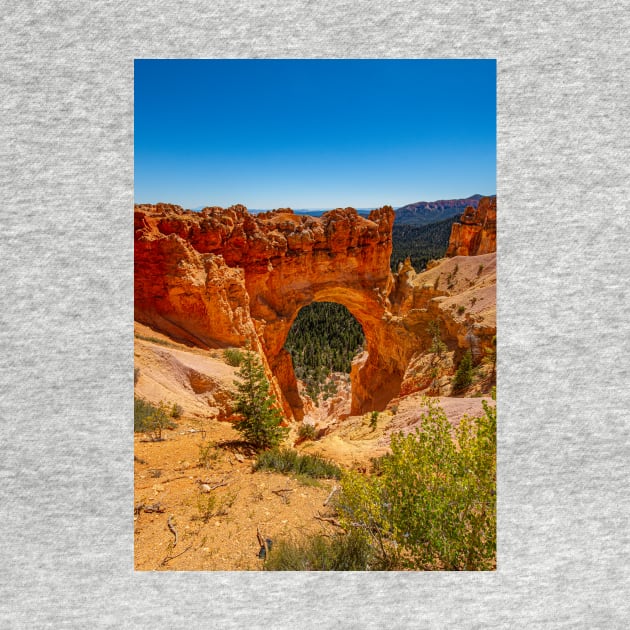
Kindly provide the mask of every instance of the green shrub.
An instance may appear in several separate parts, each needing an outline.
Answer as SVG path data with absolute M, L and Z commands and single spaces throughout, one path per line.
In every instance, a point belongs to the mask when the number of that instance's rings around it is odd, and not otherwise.
M 227 515 L 236 498 L 236 493 L 229 494 L 220 499 L 212 494 L 200 493 L 197 498 L 197 506 L 199 514 L 195 518 L 207 522 L 214 517 Z
M 460 304 L 457 308 L 457 313 L 460 315 L 464 313 L 465 311 L 465 306 L 461 305 Z
M 198 465 L 203 468 L 210 468 L 212 463 L 216 462 L 219 458 L 220 452 L 217 450 L 215 442 L 211 441 L 204 441 L 199 444 L 199 448 Z
M 227 349 L 223 352 L 224 359 L 228 365 L 234 367 L 238 367 L 242 364 L 244 357 L 244 353 L 240 350 L 231 348 Z
M 366 537 L 357 530 L 353 530 L 347 535 L 339 534 L 331 537 L 321 536 L 312 536 L 300 544 L 280 539 L 273 547 L 265 563 L 264 569 L 271 571 L 363 571 L 369 569 L 374 559 L 374 553 Z
M 383 472 L 383 465 L 384 460 L 392 456 L 387 453 L 379 457 L 373 457 L 370 459 L 371 465 L 371 471 L 373 475 L 381 475 Z
M 377 411 L 372 411 L 370 417 L 370 421 L 369 425 L 373 432 L 376 429 L 379 416 L 379 412 Z
M 283 417 L 272 394 L 260 360 L 252 352 L 248 351 L 244 354 L 238 375 L 241 380 L 235 382 L 238 392 L 234 409 L 241 418 L 234 426 L 256 450 L 261 450 L 275 447 L 279 445 L 288 433 L 288 429 L 281 426 Z
M 147 429 L 146 420 L 156 411 L 156 407 L 140 398 L 134 396 L 134 432 L 145 432 Z
M 182 415 L 184 410 L 182 406 L 177 403 L 173 403 L 173 405 L 171 409 L 170 414 L 172 418 L 177 419 L 181 418 Z
M 379 460 L 380 476 L 365 477 L 353 471 L 343 476 L 341 493 L 337 500 L 340 521 L 347 531 L 358 529 L 366 535 L 382 566 L 424 570 L 489 570 L 495 567 L 496 538 L 496 409 L 483 401 L 484 414 L 477 418 L 463 418 L 457 428 L 453 429 L 442 409 L 431 399 L 425 399 L 429 410 L 422 416 L 422 428 L 406 436 L 399 434 L 392 437 L 391 454 Z
M 174 428 L 177 426 L 171 419 L 168 414 L 166 405 L 161 401 L 157 407 L 140 398 L 136 397 L 134 400 L 134 431 L 147 433 L 151 439 L 158 441 L 162 439 L 162 430 Z
M 492 339 L 492 344 L 490 348 L 485 348 L 485 355 L 484 360 L 492 366 L 492 371 L 491 375 L 492 379 L 496 378 L 496 364 L 497 360 L 496 341 L 496 334 Z
M 317 435 L 317 431 L 314 425 L 307 423 L 302 423 L 298 429 L 298 438 L 301 440 L 315 440 Z
M 473 377 L 472 355 L 469 349 L 464 355 L 459 365 L 453 380 L 453 387 L 455 391 L 459 391 L 465 388 L 472 383 Z
M 431 337 L 431 344 L 428 352 L 434 353 L 438 356 L 441 356 L 442 352 L 446 350 L 447 348 L 446 344 L 442 341 L 440 328 L 439 321 L 433 320 L 428 323 L 427 331 Z
M 296 474 L 294 475 L 316 478 L 330 478 L 339 479 L 341 476 L 341 469 L 333 463 L 317 455 L 300 455 L 296 451 L 289 449 L 273 449 L 259 454 L 254 464 L 254 470 L 271 470 L 286 474 Z

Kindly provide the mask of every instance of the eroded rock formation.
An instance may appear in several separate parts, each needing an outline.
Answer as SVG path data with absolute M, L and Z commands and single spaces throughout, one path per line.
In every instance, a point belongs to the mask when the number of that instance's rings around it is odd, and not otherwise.
M 411 358 L 426 351 L 432 340 L 427 330 L 429 321 L 440 321 L 447 346 L 453 353 L 463 352 L 472 331 L 481 331 L 482 321 L 470 312 L 466 319 L 452 309 L 452 294 L 482 289 L 482 274 L 449 272 L 442 264 L 457 264 L 453 258 L 419 275 L 406 264 L 395 277 L 390 273 L 391 237 L 395 211 L 389 206 L 373 211 L 366 220 L 351 208 L 333 210 L 318 218 L 295 214 L 288 208 L 251 216 L 244 207 L 208 208 L 196 213 L 169 204 L 135 206 L 135 319 L 171 336 L 205 348 L 249 345 L 260 352 L 287 414 L 301 420 L 304 414 L 290 356 L 282 347 L 299 309 L 317 300 L 342 303 L 363 326 L 367 349 L 352 366 L 352 414 L 383 408 L 399 391 L 404 380 L 409 381 L 408 368 Z M 473 332 L 482 348 L 493 331 L 492 326 L 478 335 Z M 482 231 L 490 229 L 491 214 L 492 203 L 483 215 Z M 479 238 L 485 248 L 489 236 Z M 488 206 L 482 198 L 479 208 Z
M 394 211 L 390 206 L 373 211 L 366 220 L 350 208 L 334 210 L 319 218 L 295 215 L 291 210 L 280 210 L 253 216 L 242 205 L 226 209 L 208 208 L 199 213 L 164 204 L 153 206 L 137 206 L 135 216 L 136 237 L 135 316 L 138 321 L 154 326 L 177 337 L 210 347 L 251 344 L 262 351 L 284 399 L 297 418 L 301 417 L 301 404 L 289 355 L 283 349 L 287 334 L 299 310 L 314 301 L 330 301 L 344 304 L 362 325 L 366 337 L 367 355 L 353 371 L 353 413 L 384 405 L 397 389 L 405 369 L 395 356 L 397 352 L 381 323 L 389 309 L 388 295 L 393 281 L 389 268 Z
M 460 218 L 460 222 L 453 224 L 446 256 L 474 256 L 482 254 L 496 252 L 496 197 L 484 197 L 480 199 L 478 207 L 468 206 Z

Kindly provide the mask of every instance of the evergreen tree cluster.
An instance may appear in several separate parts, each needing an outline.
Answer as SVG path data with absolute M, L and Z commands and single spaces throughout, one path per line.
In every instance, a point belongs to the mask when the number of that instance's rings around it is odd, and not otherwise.
M 452 225 L 459 220 L 459 215 L 438 222 L 423 226 L 393 224 L 393 246 L 391 258 L 391 271 L 397 271 L 399 263 L 410 257 L 412 265 L 417 272 L 424 270 L 428 261 L 443 257 L 448 246 Z
M 327 302 L 316 302 L 300 310 L 288 336 L 284 347 L 291 355 L 296 377 L 306 382 L 308 395 L 315 400 L 321 391 L 329 395 L 335 393 L 334 385 L 330 383 L 323 385 L 331 372 L 350 373 L 352 359 L 365 342 L 362 327 L 343 305 Z

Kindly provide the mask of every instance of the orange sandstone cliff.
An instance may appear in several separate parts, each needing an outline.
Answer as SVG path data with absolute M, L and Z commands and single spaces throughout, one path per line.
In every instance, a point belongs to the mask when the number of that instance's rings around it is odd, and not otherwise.
M 388 206 L 372 211 L 366 219 L 351 208 L 333 210 L 318 218 L 295 214 L 288 208 L 251 216 L 240 204 L 226 209 L 212 207 L 197 213 L 169 204 L 135 206 L 135 319 L 174 338 L 202 348 L 243 347 L 248 345 L 259 352 L 287 416 L 299 419 L 304 415 L 290 356 L 282 347 L 299 309 L 315 301 L 331 301 L 345 305 L 364 328 L 366 351 L 353 362 L 351 414 L 384 408 L 401 391 L 422 389 L 417 377 L 425 368 L 409 369 L 428 349 L 432 340 L 427 330 L 429 321 L 439 321 L 449 355 L 457 359 L 474 340 L 480 353 L 495 335 L 493 289 L 493 254 L 486 262 L 485 273 L 479 272 L 478 264 L 465 264 L 469 254 L 441 262 L 419 275 L 407 264 L 394 277 L 389 269 L 394 211 Z M 477 239 L 483 249 L 490 240 L 491 213 L 487 208 L 482 228 L 487 234 Z M 497 206 L 482 199 L 479 207 L 494 208 L 494 220 Z M 461 299 L 466 300 L 468 311 L 461 313 Z
M 468 205 L 458 223 L 453 224 L 446 256 L 474 256 L 482 254 L 496 252 L 496 197 L 482 197 L 477 208 Z

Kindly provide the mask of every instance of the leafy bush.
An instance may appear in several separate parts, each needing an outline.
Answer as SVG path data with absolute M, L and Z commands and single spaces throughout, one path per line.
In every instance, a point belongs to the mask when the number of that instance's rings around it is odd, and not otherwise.
M 306 423 L 302 423 L 299 427 L 298 432 L 298 438 L 303 441 L 306 440 L 315 440 L 317 435 L 317 430 L 313 424 Z
M 282 540 L 278 541 L 270 552 L 264 567 L 265 570 L 276 571 L 362 571 L 369 568 L 374 558 L 374 553 L 366 537 L 359 530 L 355 530 L 346 535 L 339 534 L 332 537 L 320 536 L 310 537 L 300 544 Z
M 179 419 L 182 415 L 184 410 L 182 406 L 177 403 L 173 403 L 170 413 L 171 417 L 175 419 Z
M 319 456 L 313 455 L 300 455 L 296 451 L 289 449 L 273 449 L 259 454 L 254 465 L 254 470 L 273 470 L 285 474 L 293 474 L 316 478 L 330 478 L 339 479 L 341 476 L 341 469 L 333 463 Z
M 147 428 L 146 420 L 158 409 L 156 407 L 140 398 L 134 396 L 134 432 L 145 432 Z
M 372 411 L 370 415 L 370 421 L 369 425 L 373 432 L 376 429 L 379 416 L 379 412 L 377 411 Z
M 371 471 L 373 475 L 381 475 L 383 472 L 383 461 L 392 456 L 388 453 L 378 457 L 373 457 L 370 459 L 371 465 Z
M 234 426 L 257 451 L 278 446 L 288 433 L 288 429 L 281 426 L 283 417 L 272 394 L 260 360 L 252 352 L 248 351 L 244 354 L 238 375 L 241 380 L 234 382 L 238 390 L 234 411 L 242 417 Z
M 472 355 L 469 349 L 464 355 L 459 365 L 453 380 L 453 387 L 455 391 L 460 391 L 472 383 L 473 377 Z
M 198 465 L 203 468 L 210 468 L 211 464 L 215 462 L 219 459 L 219 451 L 217 450 L 215 442 L 211 441 L 199 443 L 199 447 Z
M 157 407 L 140 398 L 136 397 L 134 400 L 134 431 L 147 433 L 153 440 L 158 441 L 162 439 L 162 430 L 165 429 L 175 428 L 177 425 L 172 421 L 167 412 L 167 407 L 161 401 Z
M 477 418 L 464 417 L 454 431 L 443 410 L 431 399 L 425 399 L 429 410 L 423 415 L 421 429 L 406 436 L 399 434 L 392 437 L 391 454 L 379 460 L 380 476 L 367 477 L 351 472 L 342 479 L 342 492 L 337 501 L 341 522 L 349 532 L 357 528 L 366 535 L 382 566 L 406 568 L 418 570 L 488 570 L 494 568 L 496 544 L 496 409 L 483 401 L 484 415 Z
M 224 350 L 223 355 L 225 360 L 227 364 L 233 367 L 238 367 L 242 364 L 244 357 L 244 353 L 237 349 L 233 349 L 232 348 Z
M 199 514 L 196 518 L 205 522 L 216 516 L 223 516 L 227 515 L 229 510 L 236 499 L 236 494 L 229 494 L 225 496 L 220 500 L 211 494 L 199 493 L 197 500 L 197 506 Z

